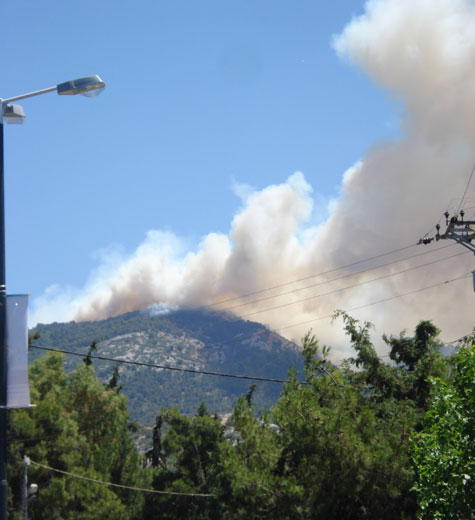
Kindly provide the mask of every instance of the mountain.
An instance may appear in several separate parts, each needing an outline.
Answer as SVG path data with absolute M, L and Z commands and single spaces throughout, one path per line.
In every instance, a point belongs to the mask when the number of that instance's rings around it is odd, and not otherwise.
M 258 323 L 241 320 L 227 313 L 198 310 L 180 310 L 166 314 L 158 314 L 151 311 L 136 311 L 101 321 L 40 324 L 29 332 L 40 334 L 40 339 L 33 341 L 34 345 L 71 351 L 86 355 L 92 342 L 97 340 L 97 350 L 93 355 L 195 370 L 278 379 L 285 379 L 291 366 L 301 373 L 303 365 L 299 347 Z M 255 383 L 254 402 L 259 408 L 267 408 L 275 402 L 283 388 L 281 383 L 244 380 L 121 364 L 118 365 L 123 394 L 128 395 L 128 404 L 131 418 L 143 424 L 151 424 L 161 407 L 178 407 L 182 413 L 194 414 L 201 402 L 205 402 L 209 411 L 224 414 L 231 412 L 238 397 L 249 390 L 250 385 Z M 99 377 L 105 382 L 109 381 L 117 364 L 93 359 L 93 364 Z M 65 361 L 67 370 L 72 370 L 75 365 L 82 362 L 77 356 L 65 355 Z M 40 349 L 30 348 L 31 360 L 44 353 Z

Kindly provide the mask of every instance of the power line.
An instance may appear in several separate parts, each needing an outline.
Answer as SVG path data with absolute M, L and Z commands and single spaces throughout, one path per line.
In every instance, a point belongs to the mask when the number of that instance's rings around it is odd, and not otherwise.
M 99 360 L 132 365 L 161 369 L 165 370 L 176 371 L 198 374 L 238 379 L 252 380 L 264 382 L 284 383 L 288 383 L 289 380 L 242 375 L 238 375 L 191 369 L 179 367 L 161 365 L 128 360 L 117 358 L 110 358 L 105 356 L 91 355 L 90 358 Z M 65 350 L 39 346 L 37 345 L 30 345 L 30 347 L 47 351 L 58 352 L 83 358 L 87 355 Z M 299 382 L 302 384 L 307 384 L 304 382 Z
M 455 205 L 453 206 L 451 205 L 457 201 L 462 201 L 462 198 L 456 197 L 457 198 L 452 198 L 446 208 L 447 211 L 451 210 L 452 207 L 455 212 Z M 463 199 L 466 201 L 475 201 L 475 198 L 473 197 Z
M 447 342 L 442 343 L 447 346 L 456 343 L 464 342 L 466 341 L 472 337 L 474 333 L 472 332 L 455 340 Z
M 342 309 L 346 313 L 382 303 L 402 297 L 417 293 L 460 280 L 465 279 L 472 275 L 471 272 L 458 277 L 425 287 L 421 288 L 398 295 L 379 300 L 371 303 L 362 305 L 348 309 Z M 295 327 L 303 325 L 324 319 L 333 317 L 334 313 L 322 316 L 296 324 L 290 325 L 276 329 L 275 330 L 276 332 Z
M 244 318 L 257 314 L 296 304 L 306 301 L 324 296 L 327 296 L 342 291 L 384 279 L 393 276 L 405 273 L 409 271 L 417 269 L 438 263 L 468 253 L 464 251 L 453 255 L 417 266 L 410 267 L 395 273 L 391 273 L 365 281 L 317 295 L 316 295 L 276 306 L 242 315 L 239 317 Z
M 465 212 L 469 211 L 475 208 L 475 206 L 466 206 L 463 208 Z M 475 210 L 470 216 L 468 219 L 469 221 L 472 220 L 475 215 Z
M 352 267 L 359 264 L 373 260 L 409 249 L 418 245 L 416 244 L 412 244 L 403 247 L 360 260 L 322 272 L 311 275 L 298 279 L 255 291 L 229 298 L 225 300 L 214 302 L 210 304 L 201 306 L 203 309 L 220 305 L 239 299 L 246 298 L 258 294 L 289 285 L 334 272 L 340 270 Z
M 456 215 L 457 214 L 458 214 L 460 209 L 462 205 L 469 187 L 474 173 L 475 171 L 475 163 L 474 165 L 471 172 L 471 173 L 461 200 L 457 209 Z
M 405 258 L 385 263 L 378 266 L 372 267 L 355 272 L 336 277 L 329 280 L 325 280 L 320 282 L 295 289 L 289 291 L 247 302 L 223 309 L 223 310 L 228 311 L 244 306 L 250 305 L 271 299 L 276 298 L 290 294 L 336 281 L 358 275 L 402 262 L 421 256 L 445 249 L 454 246 L 454 244 L 450 244 L 431 251 L 426 251 L 422 253 L 418 253 Z M 323 275 L 332 271 L 328 271 L 325 273 L 320 273 Z M 320 276 L 318 275 L 313 275 L 312 277 Z
M 202 493 L 188 493 L 180 492 L 162 491 L 142 488 L 113 483 L 91 478 L 61 470 L 36 462 L 30 459 L 30 463 L 47 470 L 62 474 L 66 476 L 91 482 L 98 484 L 130 490 L 164 495 L 199 497 L 215 497 L 215 495 Z

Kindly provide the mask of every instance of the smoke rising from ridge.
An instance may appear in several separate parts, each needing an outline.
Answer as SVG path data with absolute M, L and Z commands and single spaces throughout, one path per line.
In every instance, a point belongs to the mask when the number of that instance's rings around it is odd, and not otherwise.
M 468 254 L 436 265 L 319 298 L 309 297 L 380 276 L 382 271 L 361 274 L 323 286 L 292 292 L 288 291 L 338 276 L 340 272 L 245 297 L 240 296 L 304 278 L 414 243 L 435 224 L 452 199 L 462 194 L 475 159 L 475 67 L 475 5 L 467 0 L 372 0 L 366 3 L 364 14 L 350 22 L 332 43 L 338 55 L 369 75 L 375 83 L 388 90 L 403 105 L 401 138 L 372 149 L 343 175 L 340 196 L 316 209 L 312 188 L 301 172 L 294 173 L 284 182 L 242 195 L 242 208 L 233 219 L 228 234 L 208 233 L 194 251 L 186 251 L 179 237 L 160 231 L 149 231 L 145 240 L 130 257 L 103 264 L 82 292 L 73 294 L 53 288 L 35 302 L 35 321 L 48 321 L 61 319 L 96 320 L 147 307 L 205 306 L 235 298 L 214 308 L 233 308 L 236 313 L 278 329 L 298 323 L 306 324 L 281 331 L 290 338 L 299 339 L 311 326 L 320 339 L 345 352 L 345 341 L 338 325 L 331 326 L 328 319 L 310 323 L 312 319 L 330 314 L 337 308 L 349 309 L 456 277 L 473 269 L 473 256 Z M 378 332 L 398 333 L 402 328 L 412 329 L 420 319 L 432 319 L 449 340 L 469 332 L 474 324 L 472 283 L 469 279 L 356 311 L 353 315 L 376 323 Z M 464 250 L 460 245 L 447 250 L 390 267 L 394 272 Z M 314 209 L 329 216 L 315 228 L 310 223 Z M 355 272 L 374 264 L 364 264 L 345 270 L 343 274 Z M 288 293 L 279 298 L 250 303 L 280 293 Z M 426 251 L 421 247 L 404 252 L 408 255 Z M 397 259 L 397 255 L 390 255 L 379 262 Z M 266 312 L 256 313 L 272 307 L 280 307 Z

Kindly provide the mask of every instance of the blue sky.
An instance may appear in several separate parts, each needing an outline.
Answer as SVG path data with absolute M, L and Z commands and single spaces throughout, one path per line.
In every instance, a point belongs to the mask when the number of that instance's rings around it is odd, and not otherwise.
M 47 87 L 82 75 L 99 74 L 108 85 L 99 98 L 59 97 L 53 93 L 21 102 L 27 116 L 23 126 L 5 126 L 5 149 L 7 250 L 7 286 L 10 293 L 31 293 L 34 299 L 53 284 L 81 288 L 97 265 L 103 249 L 116 248 L 126 254 L 136 249 L 150 229 L 169 230 L 194 244 L 208 232 L 228 232 L 232 218 L 242 203 L 231 187 L 238 182 L 260 188 L 285 181 L 294 171 L 302 171 L 316 194 L 328 198 L 338 194 L 343 173 L 375 144 L 398 133 L 398 105 L 361 72 L 338 58 L 331 45 L 332 37 L 364 9 L 363 1 L 335 0 L 331 2 L 264 0 L 225 0 L 78 2 L 4 0 L 3 7 L 1 97 L 5 98 Z

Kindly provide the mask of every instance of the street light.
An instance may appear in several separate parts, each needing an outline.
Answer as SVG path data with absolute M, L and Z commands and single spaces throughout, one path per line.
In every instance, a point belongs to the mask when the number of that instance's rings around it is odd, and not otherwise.
M 36 498 L 36 494 L 38 490 L 38 484 L 33 483 L 28 486 L 28 468 L 30 464 L 30 460 L 28 456 L 24 456 L 23 486 L 22 493 L 22 500 L 23 520 L 27 520 L 28 516 L 28 502 L 30 502 Z
M 0 520 L 6 520 L 7 516 L 8 485 L 7 478 L 7 430 L 6 426 L 7 410 L 7 375 L 6 312 L 7 295 L 6 288 L 5 255 L 5 208 L 4 185 L 4 143 L 3 122 L 21 124 L 25 117 L 22 107 L 12 102 L 56 91 L 60 95 L 71 95 L 82 94 L 90 97 L 99 94 L 104 89 L 105 84 L 98 75 L 79 78 L 62 83 L 56 86 L 5 99 L 0 99 Z
M 56 91 L 60 95 L 71 95 L 82 94 L 91 97 L 92 92 L 96 91 L 95 96 L 104 90 L 105 84 L 98 75 L 79 78 L 62 83 L 55 86 L 2 100 L 2 105 L 4 106 L 9 104 L 12 102 Z

